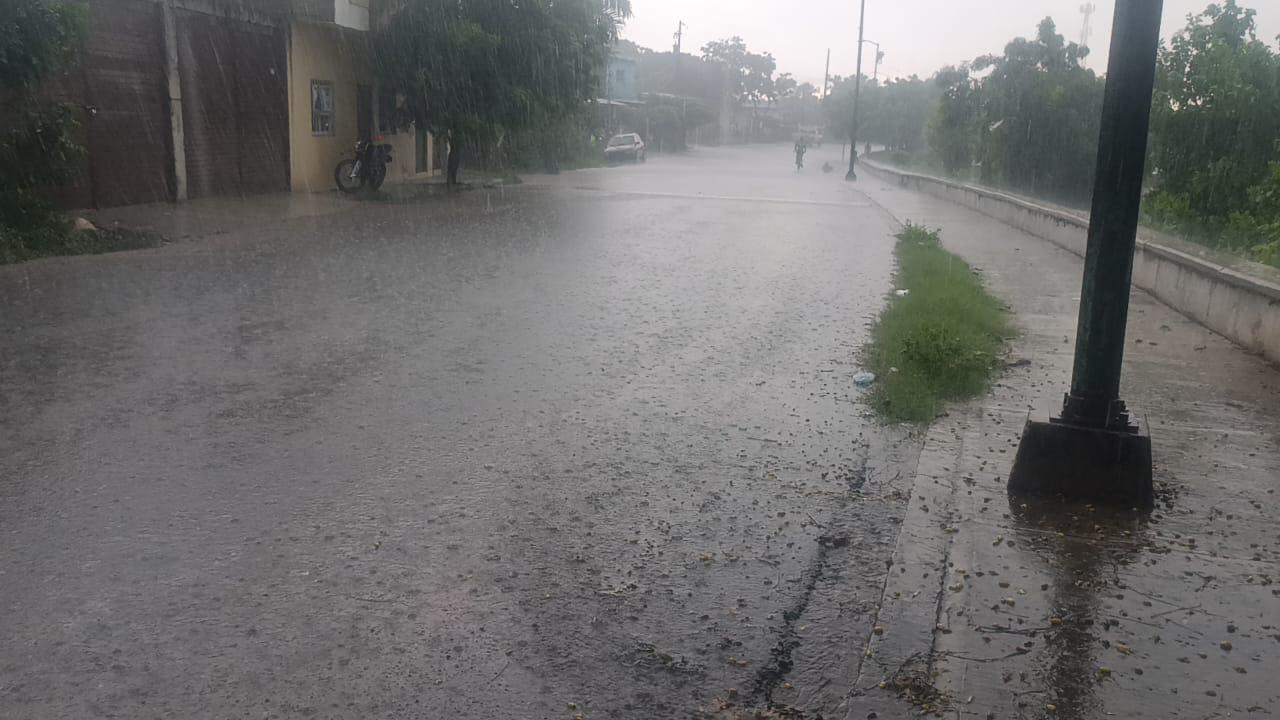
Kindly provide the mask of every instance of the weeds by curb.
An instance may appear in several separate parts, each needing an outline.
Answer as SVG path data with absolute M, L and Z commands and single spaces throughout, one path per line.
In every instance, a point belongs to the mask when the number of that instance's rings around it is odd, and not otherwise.
M 125 228 L 99 228 L 91 230 L 76 230 L 67 222 L 59 218 L 55 218 L 44 224 L 28 229 L 19 230 L 0 225 L 0 265 L 22 262 L 42 257 L 93 254 L 157 247 L 164 243 L 164 238 L 153 233 Z
M 890 421 L 926 422 L 935 418 L 947 402 L 974 397 L 986 391 L 998 366 L 997 359 L 1011 332 L 1009 318 L 1001 303 L 988 293 L 979 276 L 964 261 L 942 248 L 937 231 L 908 222 L 897 236 L 896 252 L 899 264 L 895 292 L 875 326 L 866 357 L 878 380 L 870 400 L 881 416 Z

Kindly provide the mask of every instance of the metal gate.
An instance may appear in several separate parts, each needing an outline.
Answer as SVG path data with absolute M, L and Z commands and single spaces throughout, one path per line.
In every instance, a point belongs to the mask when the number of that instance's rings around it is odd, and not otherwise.
M 171 200 L 170 131 L 167 112 L 167 84 L 164 73 L 164 47 L 160 5 L 146 0 L 117 0 L 90 3 L 90 21 L 83 58 L 87 110 L 87 137 L 92 203 L 100 207 Z
M 241 193 L 281 192 L 290 190 L 287 78 L 285 34 L 281 28 L 234 22 L 236 84 L 238 147 Z
M 178 28 L 188 191 L 190 197 L 262 193 L 289 190 L 287 84 L 284 33 L 278 28 L 181 10 L 176 15 Z

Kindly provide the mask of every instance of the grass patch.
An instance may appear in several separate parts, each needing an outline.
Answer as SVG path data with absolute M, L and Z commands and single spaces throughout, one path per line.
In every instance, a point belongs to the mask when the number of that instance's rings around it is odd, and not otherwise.
M 895 285 L 909 294 L 895 295 L 876 323 L 868 353 L 868 364 L 878 377 L 870 400 L 884 418 L 894 421 L 926 422 L 935 418 L 947 401 L 966 399 L 985 393 L 997 368 L 999 355 L 1012 331 L 1004 306 L 988 293 L 979 277 L 966 263 L 941 247 L 937 231 L 908 223 L 899 234 L 896 249 L 899 265 Z
M 0 265 L 22 262 L 42 257 L 67 255 L 98 254 L 126 250 L 157 247 L 163 244 L 163 238 L 156 234 L 127 228 L 99 228 L 94 230 L 76 231 L 69 222 L 57 217 L 29 228 L 17 229 L 0 224 Z

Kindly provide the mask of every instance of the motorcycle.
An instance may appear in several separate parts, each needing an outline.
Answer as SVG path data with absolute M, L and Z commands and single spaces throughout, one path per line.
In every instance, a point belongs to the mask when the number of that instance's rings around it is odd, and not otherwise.
M 363 187 L 376 191 L 385 181 L 388 165 L 391 160 L 391 145 L 379 143 L 375 141 L 357 141 L 353 157 L 346 158 L 339 162 L 335 169 L 335 181 L 339 190 L 346 193 L 353 193 Z

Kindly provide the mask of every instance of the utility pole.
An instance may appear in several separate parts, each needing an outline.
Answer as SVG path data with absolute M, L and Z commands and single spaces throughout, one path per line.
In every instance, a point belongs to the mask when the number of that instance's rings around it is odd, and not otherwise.
M 687 26 L 681 19 L 678 23 L 676 34 L 674 32 L 673 58 L 674 70 L 672 78 L 672 88 L 678 90 L 680 95 L 684 94 L 687 83 L 682 83 L 680 70 L 682 46 L 683 30 Z M 682 150 L 687 144 L 687 102 L 682 99 L 681 118 L 680 122 L 682 134 L 681 141 Z
M 1150 434 L 1144 424 L 1133 418 L 1119 394 L 1137 229 L 1163 0 L 1117 0 L 1107 69 L 1071 385 L 1059 417 L 1043 422 L 1027 420 L 1009 481 L 1009 492 L 1037 496 L 1065 496 L 1082 500 L 1119 503 L 1148 508 L 1154 503 Z
M 1091 2 L 1080 5 L 1080 11 L 1083 16 L 1081 35 L 1079 46 L 1087 49 L 1089 46 L 1089 42 L 1092 31 L 1091 20 L 1091 16 L 1097 9 L 1095 4 Z
M 860 11 L 855 78 L 852 119 L 851 120 L 849 140 L 850 144 L 849 165 L 845 180 L 850 181 L 857 181 L 855 168 L 857 159 L 856 141 L 858 128 L 858 116 L 859 92 L 861 80 L 862 51 L 865 17 L 865 0 L 860 0 Z

